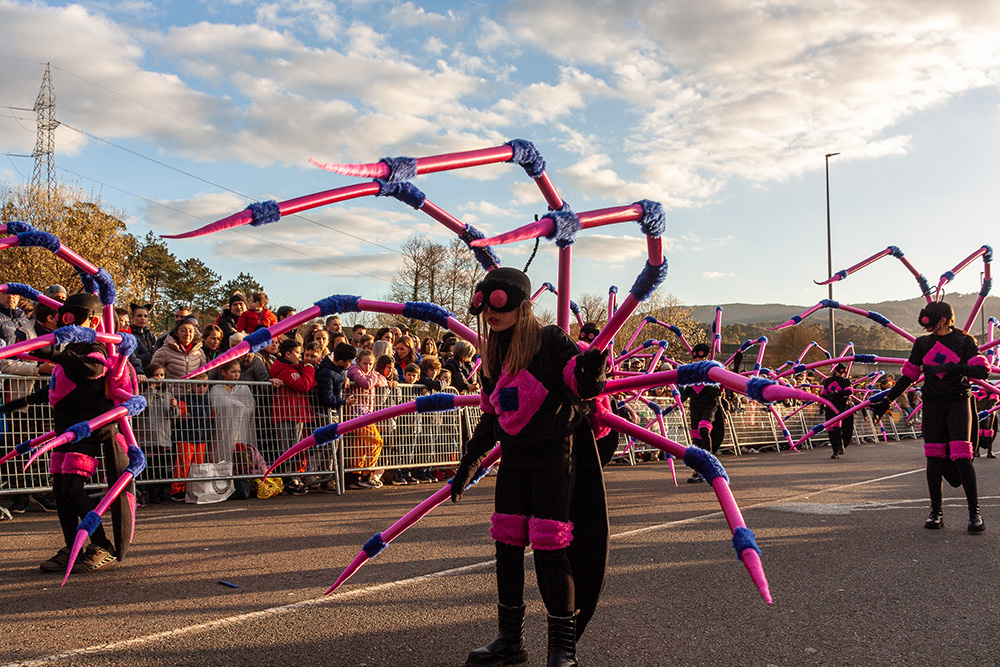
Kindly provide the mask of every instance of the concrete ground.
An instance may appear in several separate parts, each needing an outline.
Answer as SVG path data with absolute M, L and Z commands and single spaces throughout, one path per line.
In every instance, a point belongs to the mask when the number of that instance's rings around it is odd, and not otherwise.
M 736 498 L 760 545 L 775 605 L 764 604 L 729 544 L 729 534 L 713 494 L 702 484 L 685 484 L 686 469 L 679 465 L 680 486 L 674 487 L 666 462 L 606 468 L 613 534 L 610 568 L 602 602 L 578 649 L 581 665 L 851 665 L 1000 664 L 1000 642 L 991 631 L 1000 611 L 1000 570 L 996 567 L 1000 537 L 1000 460 L 976 459 L 987 533 L 968 535 L 962 490 L 945 489 L 945 530 L 924 530 L 927 505 L 921 442 L 853 445 L 841 460 L 830 460 L 829 449 L 723 458 Z M 191 666 L 268 665 L 462 665 L 467 651 L 492 639 L 496 629 L 492 546 L 487 533 L 494 481 L 488 478 L 457 504 L 446 503 L 399 538 L 331 597 L 322 595 L 364 543 L 440 486 L 421 485 L 350 493 L 229 502 L 211 506 L 167 504 L 141 508 L 131 553 L 122 565 L 72 577 L 66 586 L 36 567 L 60 546 L 55 515 L 29 511 L 0 527 L 0 664 Z M 544 610 L 529 572 L 527 632 L 532 665 L 544 664 Z

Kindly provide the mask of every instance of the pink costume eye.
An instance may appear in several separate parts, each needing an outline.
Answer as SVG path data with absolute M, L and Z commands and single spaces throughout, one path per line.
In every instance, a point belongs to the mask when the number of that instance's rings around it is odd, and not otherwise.
M 75 323 L 75 318 L 72 313 L 64 313 L 61 318 L 64 325 L 71 325 Z
M 508 295 L 503 290 L 496 290 L 491 293 L 489 300 L 491 305 L 495 308 L 502 308 L 508 303 Z
M 472 300 L 473 306 L 477 308 L 481 306 L 484 297 L 482 291 L 477 291 Z
M 929 317 L 925 316 L 921 318 L 921 324 L 925 325 L 929 324 Z

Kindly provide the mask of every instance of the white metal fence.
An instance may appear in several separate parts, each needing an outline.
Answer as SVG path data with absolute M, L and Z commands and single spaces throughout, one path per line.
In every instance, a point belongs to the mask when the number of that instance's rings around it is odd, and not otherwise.
M 226 478 L 254 479 L 290 446 L 321 426 L 350 419 L 374 410 L 411 401 L 427 391 L 421 385 L 403 385 L 368 392 L 355 387 L 349 391 L 356 403 L 339 413 L 319 407 L 311 395 L 290 396 L 287 389 L 276 389 L 269 383 L 237 383 L 180 380 L 145 383 L 142 392 L 150 405 L 133 423 L 137 440 L 147 456 L 147 469 L 136 483 L 169 489 L 196 479 L 189 474 L 191 463 L 233 462 L 232 474 Z M 374 470 L 451 469 L 460 458 L 462 446 L 482 414 L 475 406 L 444 413 L 412 414 L 394 418 L 349 434 L 325 446 L 313 448 L 280 466 L 278 476 L 336 480 L 338 492 L 343 489 L 344 474 Z M 721 452 L 740 455 L 743 449 L 783 449 L 788 447 L 780 426 L 766 407 L 742 400 L 727 415 L 727 428 Z M 24 441 L 51 430 L 50 409 L 46 403 L 3 416 L 0 428 L 4 453 Z M 25 455 L 14 459 L 0 468 L 0 494 L 41 492 L 50 489 L 47 453 L 24 472 Z M 825 418 L 817 405 L 777 407 L 794 442 Z M 42 387 L 48 379 L 1 375 L 4 403 Z M 686 445 L 691 444 L 686 415 L 675 409 L 662 416 L 666 437 Z M 883 419 L 887 439 L 920 438 L 919 417 L 909 423 L 897 415 Z M 631 463 L 656 456 L 659 450 L 620 435 L 618 457 Z M 855 440 L 862 441 L 882 440 L 883 434 L 866 412 L 855 415 Z M 630 404 L 640 424 L 661 433 L 654 410 L 637 401 Z M 805 446 L 819 446 L 829 441 L 825 432 L 812 437 Z M 674 404 L 672 398 L 651 398 L 663 410 Z

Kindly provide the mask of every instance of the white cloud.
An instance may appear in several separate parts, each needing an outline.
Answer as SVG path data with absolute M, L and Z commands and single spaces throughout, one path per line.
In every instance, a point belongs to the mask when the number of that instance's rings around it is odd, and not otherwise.
M 457 18 L 450 10 L 446 15 L 428 11 L 422 7 L 418 7 L 412 2 L 404 2 L 393 6 L 385 16 L 386 20 L 391 24 L 398 27 L 415 28 L 425 28 L 431 30 L 440 31 L 455 27 Z
M 735 277 L 736 274 L 729 272 L 708 271 L 702 274 L 704 278 L 709 279 L 715 279 Z

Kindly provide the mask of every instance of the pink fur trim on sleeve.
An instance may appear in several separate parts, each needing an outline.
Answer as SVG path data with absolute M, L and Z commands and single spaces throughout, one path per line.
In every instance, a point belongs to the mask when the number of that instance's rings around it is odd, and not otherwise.
M 565 383 L 575 394 L 579 395 L 577 382 L 575 372 L 578 357 L 574 357 L 565 365 L 563 372 L 563 379 Z
M 924 443 L 924 451 L 925 457 L 932 457 L 943 458 L 946 456 L 944 443 Z
M 949 441 L 949 455 L 952 460 L 961 459 L 969 459 L 973 458 L 973 449 L 971 441 Z
M 564 522 L 548 519 L 540 519 L 532 517 L 529 522 L 529 535 L 532 548 L 539 550 L 556 550 L 568 547 L 572 541 L 573 522 Z
M 911 379 L 911 380 L 915 380 L 919 377 L 920 373 L 920 369 L 908 360 L 903 364 L 901 370 L 901 374 Z
M 516 546 L 529 546 L 529 520 L 528 516 L 498 513 L 494 512 L 491 517 L 490 535 L 495 541 Z

